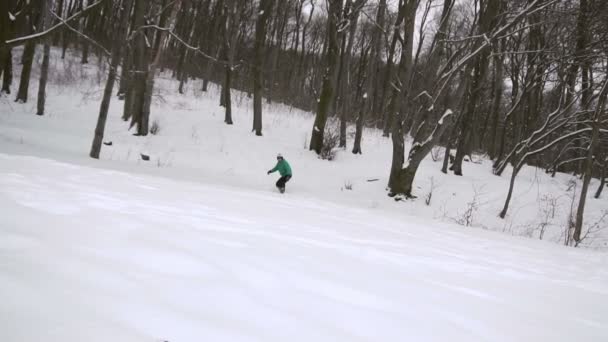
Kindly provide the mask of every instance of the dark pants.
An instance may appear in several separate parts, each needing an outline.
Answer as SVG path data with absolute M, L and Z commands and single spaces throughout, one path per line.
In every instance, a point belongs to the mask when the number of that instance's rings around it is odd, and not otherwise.
M 286 176 L 281 176 L 276 183 L 276 186 L 279 188 L 285 188 L 285 184 L 290 180 L 292 176 L 290 175 L 284 175 Z

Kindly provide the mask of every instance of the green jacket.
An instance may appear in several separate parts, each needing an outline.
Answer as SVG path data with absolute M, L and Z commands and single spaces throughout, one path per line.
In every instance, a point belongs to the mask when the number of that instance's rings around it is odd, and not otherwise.
M 292 171 L 290 166 L 288 162 L 284 159 L 283 159 L 279 161 L 278 161 L 276 165 L 273 169 L 270 170 L 271 173 L 277 171 L 279 171 L 280 175 L 283 176 L 288 176 L 286 175 L 292 176 Z

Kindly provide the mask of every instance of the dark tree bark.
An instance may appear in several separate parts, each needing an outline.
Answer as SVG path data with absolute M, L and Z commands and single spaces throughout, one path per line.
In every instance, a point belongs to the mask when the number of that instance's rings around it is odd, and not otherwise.
M 483 88 L 482 86 L 486 76 L 488 65 L 489 47 L 487 44 L 483 49 L 472 61 L 473 65 L 468 66 L 469 72 L 465 71 L 465 77 L 468 77 L 472 71 L 473 75 L 470 84 L 470 88 L 465 99 L 467 105 L 462 114 L 460 132 L 455 159 L 452 168 L 455 175 L 462 175 L 462 165 L 465 155 L 470 154 L 471 145 L 471 138 L 473 131 L 473 126 L 478 110 L 478 105 Z M 501 0 L 488 0 L 485 4 L 479 20 L 479 34 L 489 34 L 497 24 L 496 17 L 499 11 Z M 481 41 L 474 45 L 473 51 L 481 47 Z
M 310 149 L 320 154 L 324 144 L 324 132 L 329 110 L 333 102 L 334 92 L 335 92 L 339 58 L 339 33 L 338 26 L 341 20 L 343 3 L 343 0 L 327 0 L 329 4 L 328 10 L 327 29 L 328 44 L 327 45 L 327 65 L 323 80 L 321 93 L 319 97 L 315 119 L 311 136 Z
M 405 15 L 404 11 L 399 11 L 394 24 L 393 35 L 388 54 L 387 65 L 385 69 L 384 80 L 378 103 L 378 110 L 383 111 L 384 112 L 382 121 L 383 135 L 385 137 L 389 137 L 390 135 L 396 104 L 393 100 L 394 96 L 391 96 L 388 103 L 388 109 L 384 110 L 383 106 L 389 92 L 390 82 L 395 79 L 392 77 L 393 71 L 393 61 L 396 50 L 397 43 L 400 37 L 400 28 L 403 22 Z M 394 94 L 396 88 L 392 88 L 391 94 Z
M 118 99 L 123 99 L 126 97 L 127 87 L 129 83 L 130 73 L 131 64 L 129 55 L 130 55 L 129 47 L 125 42 L 125 50 L 123 54 L 121 54 L 125 56 L 122 59 L 122 65 L 121 72 L 117 94 Z
M 345 17 L 349 26 L 348 41 L 344 34 L 341 41 L 343 41 L 338 78 L 338 95 L 335 102 L 336 108 L 340 118 L 339 143 L 339 147 L 346 148 L 347 114 L 351 110 L 350 101 L 347 94 L 351 86 L 350 64 L 356 34 L 360 8 L 366 0 L 359 0 L 355 2 L 352 0 L 347 0 L 345 7 Z
M 166 31 L 161 30 L 155 32 L 154 37 L 155 37 L 154 44 L 152 49 L 146 49 L 146 71 L 143 78 L 144 86 L 143 101 L 141 105 L 141 119 L 138 128 L 138 135 L 144 136 L 149 133 L 149 120 L 151 112 L 151 106 L 156 74 L 166 43 L 165 41 Z M 169 2 L 169 0 L 164 0 L 166 10 L 161 16 L 159 20 L 158 26 L 164 28 L 168 23 L 172 23 L 183 4 L 182 1 Z
M 368 58 L 372 45 L 371 42 L 367 48 L 361 48 L 361 54 L 358 73 L 358 84 L 356 94 L 356 98 L 361 99 L 359 105 L 359 111 L 356 123 L 355 139 L 354 140 L 352 152 L 354 154 L 362 154 L 361 142 L 363 133 L 365 113 L 369 110 L 370 106 L 368 91 L 371 91 L 372 79 L 370 75 L 373 71 L 374 65 L 368 62 Z
M 0 30 L 0 72 L 3 76 L 3 83 L 1 91 L 10 94 L 10 84 L 12 80 L 12 59 L 10 47 L 4 43 L 11 37 L 11 21 L 9 17 L 9 5 L 8 1 L 0 1 L 0 27 L 3 27 Z
M 494 72 L 492 90 L 492 102 L 489 116 L 491 117 L 490 130 L 488 135 L 489 139 L 489 143 L 488 150 L 490 159 L 494 159 L 497 153 L 496 148 L 496 142 L 498 131 L 498 127 L 500 120 L 500 111 L 503 93 L 504 83 L 503 77 L 504 75 L 503 70 L 504 58 L 504 54 L 502 54 L 504 44 L 501 42 L 498 56 L 494 56 Z M 485 129 L 482 133 L 482 141 L 484 140 L 485 134 Z
M 370 59 L 370 67 L 373 67 L 373 72 L 367 76 L 374 78 L 372 79 L 373 91 L 368 95 L 372 95 L 371 106 L 371 114 L 376 123 L 376 128 L 383 128 L 382 124 L 384 115 L 384 100 L 382 78 L 380 77 L 382 64 L 384 64 L 382 58 L 382 52 L 386 12 L 387 4 L 386 0 L 380 0 L 378 3 L 378 7 L 375 19 L 377 26 L 374 26 L 372 56 Z M 393 53 L 387 61 L 387 66 L 392 64 L 392 57 Z
M 12 83 L 13 78 L 12 61 L 12 50 L 8 47 L 4 53 L 4 56 L 2 56 L 2 52 L 0 52 L 0 63 L 3 63 L 4 67 L 2 69 L 3 80 L 2 83 L 2 87 L 0 91 L 6 94 L 10 94 L 11 90 L 10 90 Z M 1 61 L 4 60 L 4 62 Z
M 416 142 L 412 147 L 408 155 L 408 159 L 405 167 L 399 171 L 398 175 L 395 178 L 393 185 L 390 187 L 391 191 L 390 195 L 402 194 L 409 198 L 415 197 L 412 192 L 412 185 L 419 166 L 422 161 L 431 151 L 443 134 L 445 130 L 449 125 L 449 121 L 452 117 L 452 111 L 448 109 L 441 118 L 437 121 L 433 130 L 429 136 L 422 143 Z M 420 139 L 415 139 L 415 141 L 420 141 Z
M 594 196 L 595 199 L 599 199 L 603 190 L 605 186 L 606 180 L 606 178 L 608 174 L 608 158 L 605 158 L 602 169 L 600 177 L 600 184 Z
M 50 36 L 44 39 L 43 55 L 43 59 L 40 71 L 39 86 L 38 90 L 37 107 L 37 112 L 36 114 L 40 116 L 44 115 L 45 110 L 46 94 L 46 87 L 48 79 L 49 66 L 50 50 Z M 43 30 L 51 25 L 52 21 L 50 16 L 48 12 L 52 9 L 53 4 L 52 0 L 42 0 L 41 11 L 43 19 L 41 21 Z
M 243 10 L 238 6 L 236 0 L 226 0 L 224 7 L 226 20 L 224 32 L 223 49 L 223 55 L 225 63 L 224 68 L 223 101 L 225 109 L 225 115 L 224 122 L 229 125 L 233 125 L 232 110 L 231 91 L 233 76 L 234 60 L 236 56 L 240 19 Z
M 393 90 L 391 98 L 391 109 L 394 120 L 392 124 L 392 159 L 390 176 L 388 185 L 390 189 L 390 194 L 406 193 L 405 184 L 402 180 L 401 174 L 404 162 L 404 138 L 405 107 L 410 95 L 411 78 L 413 74 L 413 51 L 415 20 L 416 11 L 418 4 L 418 0 L 405 0 L 400 3 L 399 13 L 398 16 L 403 16 L 404 28 L 404 37 L 399 39 L 401 42 L 401 55 L 397 74 L 393 81 Z M 395 26 L 395 34 L 400 36 L 399 28 Z
M 600 92 L 597 106 L 593 116 L 591 125 L 592 129 L 589 146 L 587 150 L 586 157 L 584 164 L 583 179 L 583 183 L 579 199 L 573 236 L 574 241 L 578 244 L 581 240 L 581 237 L 587 194 L 593 171 L 593 167 L 594 159 L 600 138 L 600 132 L 601 120 L 606 108 L 606 102 L 608 95 L 608 80 L 605 80 L 601 92 Z
M 36 40 L 26 40 L 24 51 L 22 57 L 23 68 L 21 73 L 20 82 L 15 102 L 26 103 L 28 99 L 29 86 L 31 75 L 32 66 L 36 48 Z M 42 1 L 32 7 L 28 23 L 28 34 L 32 34 L 42 27 L 42 20 L 41 10 L 44 2 Z
M 50 46 L 49 42 L 45 42 L 43 49 L 43 59 L 41 67 L 41 73 L 39 81 L 38 95 L 37 102 L 37 115 L 41 116 L 44 115 L 45 110 L 46 92 L 46 87 L 48 78 L 49 64 L 50 50 Z
M 25 46 L 23 54 L 23 65 L 21 73 L 19 86 L 15 102 L 26 103 L 28 99 L 28 93 L 31 74 L 32 67 L 35 51 L 35 43 L 28 41 Z
M 133 79 L 128 100 L 125 105 L 130 104 L 129 110 L 131 119 L 130 127 L 137 126 L 137 130 L 136 135 L 146 136 L 148 132 L 147 118 L 145 111 L 145 106 L 147 85 L 146 83 L 149 70 L 150 48 L 146 46 L 146 41 L 151 42 L 152 38 L 149 31 L 140 31 L 135 34 L 133 56 Z M 137 29 L 143 26 L 145 22 L 144 14 L 147 13 L 147 8 L 150 4 L 143 0 L 135 0 L 133 28 Z
M 128 33 L 128 24 L 133 0 L 124 0 L 122 3 L 123 10 L 121 12 L 120 24 L 118 29 L 119 41 L 113 45 L 110 69 L 108 75 L 100 108 L 100 110 L 90 153 L 90 158 L 99 159 L 109 107 L 111 101 L 112 93 L 117 73 L 117 69 L 121 58 L 121 52 L 122 46 L 126 40 Z
M 64 33 L 64 29 L 61 29 L 53 35 L 52 41 L 52 45 L 54 46 L 58 46 L 62 38 Z M 60 17 L 63 18 L 64 4 L 64 0 L 57 0 L 57 5 L 55 9 L 55 13 Z
M 256 136 L 262 136 L 262 107 L 263 85 L 263 71 L 265 51 L 266 31 L 267 22 L 272 10 L 274 0 L 261 0 L 259 5 L 258 16 L 256 23 L 254 54 L 253 79 L 253 131 L 255 131 Z

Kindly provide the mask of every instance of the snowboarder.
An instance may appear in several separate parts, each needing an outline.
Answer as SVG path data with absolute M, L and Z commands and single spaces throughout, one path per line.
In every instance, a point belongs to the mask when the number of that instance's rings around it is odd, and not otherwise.
M 286 182 L 290 180 L 292 176 L 292 171 L 289 163 L 285 160 L 281 154 L 277 154 L 277 163 L 275 167 L 267 172 L 268 175 L 278 170 L 281 176 L 276 183 L 276 186 L 282 194 L 283 192 L 284 194 Z

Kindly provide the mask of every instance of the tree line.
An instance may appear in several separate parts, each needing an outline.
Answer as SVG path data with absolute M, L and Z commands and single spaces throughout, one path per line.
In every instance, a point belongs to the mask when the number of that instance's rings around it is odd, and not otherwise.
M 109 104 L 115 93 L 123 103 L 123 117 L 138 135 L 148 135 L 152 93 L 158 71 L 169 71 L 178 82 L 178 92 L 183 93 L 185 84 L 195 78 L 202 79 L 202 93 L 211 81 L 221 86 L 220 105 L 225 108 L 224 123 L 233 124 L 231 91 L 241 90 L 253 97 L 252 133 L 263 136 L 262 101 L 286 103 L 315 113 L 309 149 L 323 157 L 330 157 L 333 147 L 346 148 L 349 126 L 355 129 L 351 152 L 361 155 L 363 130 L 367 127 L 379 128 L 392 143 L 393 152 L 388 185 L 390 196 L 413 198 L 413 181 L 421 162 L 437 145 L 446 148 L 441 171 L 461 177 L 473 155 L 486 155 L 494 161 L 493 172 L 500 176 L 509 165 L 513 169 L 508 194 L 500 217 L 506 217 L 518 173 L 525 164 L 539 167 L 554 175 L 557 171 L 574 173 L 583 179 L 572 239 L 580 241 L 585 204 L 592 176 L 601 179 L 595 197 L 600 198 L 608 171 L 608 115 L 606 111 L 608 54 L 608 1 L 599 0 L 283 0 L 5 0 L 0 3 L 0 68 L 3 92 L 9 95 L 13 83 L 18 83 L 15 101 L 26 102 L 36 46 L 42 45 L 42 61 L 37 100 L 37 115 L 43 115 L 51 46 L 61 49 L 63 59 L 67 48 L 79 52 L 82 63 L 88 63 L 92 55 L 110 66 L 90 155 L 99 159 Z M 22 45 L 22 70 L 19 81 L 12 81 L 12 48 Z M 406 155 L 406 138 L 411 139 L 411 147 Z

